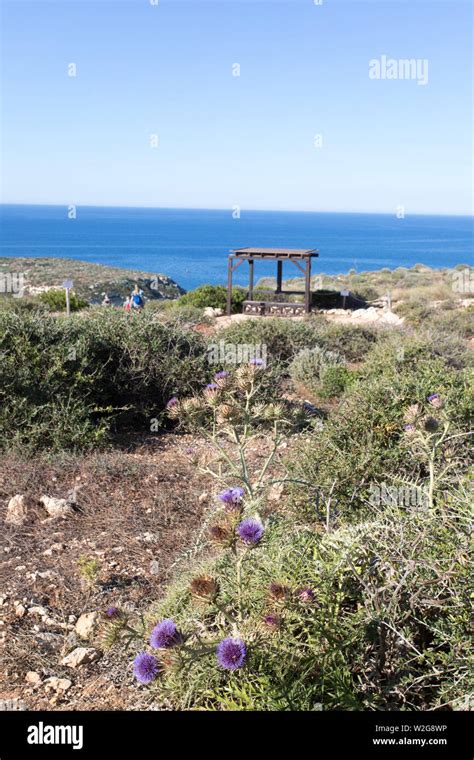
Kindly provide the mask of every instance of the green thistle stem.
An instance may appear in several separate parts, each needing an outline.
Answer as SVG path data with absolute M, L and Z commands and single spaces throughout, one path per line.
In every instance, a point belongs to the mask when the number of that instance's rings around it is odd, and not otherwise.
M 236 564 L 237 596 L 238 594 L 238 621 L 242 622 L 243 618 L 242 599 L 242 565 L 244 557 L 244 554 L 241 554 L 238 558 Z

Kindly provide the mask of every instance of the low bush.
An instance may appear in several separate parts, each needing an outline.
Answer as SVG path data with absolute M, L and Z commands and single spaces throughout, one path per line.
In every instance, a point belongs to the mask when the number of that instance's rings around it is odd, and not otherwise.
M 348 370 L 346 366 L 341 365 L 335 366 L 327 366 L 323 368 L 321 376 L 321 385 L 319 389 L 319 395 L 323 398 L 332 398 L 341 396 L 343 393 L 355 379 L 355 375 Z
M 289 367 L 289 373 L 291 378 L 294 382 L 301 383 L 311 392 L 316 393 L 320 390 L 323 376 L 326 370 L 344 364 L 344 361 L 338 353 L 328 351 L 318 346 L 311 349 L 304 349 L 298 353 L 292 361 Z
M 292 490 L 296 513 L 317 516 L 316 505 L 318 494 L 332 500 L 332 518 L 337 525 L 341 519 L 349 521 L 360 519 L 362 514 L 370 514 L 369 496 L 371 484 L 386 478 L 402 482 L 405 477 L 417 482 L 428 477 L 429 465 L 428 458 L 412 451 L 411 429 L 405 428 L 412 423 L 406 417 L 410 409 L 417 408 L 419 420 L 424 424 L 433 426 L 433 442 L 446 423 L 453 439 L 437 451 L 437 457 L 446 458 L 446 473 L 451 474 L 455 466 L 461 473 L 469 464 L 464 436 L 468 431 L 473 412 L 472 373 L 471 369 L 457 370 L 451 367 L 440 357 L 413 355 L 407 343 L 405 356 L 390 353 L 381 346 L 376 348 L 373 364 L 369 359 L 359 370 L 357 378 L 346 391 L 337 409 L 333 412 L 316 439 L 314 434 L 304 435 L 294 448 L 289 464 L 290 477 L 295 481 Z M 442 415 L 434 410 L 427 398 L 438 393 L 443 400 Z M 458 447 L 463 449 L 463 459 L 458 459 Z
M 266 399 L 278 399 L 282 392 L 282 382 L 288 375 L 288 367 L 295 354 L 307 346 L 315 346 L 317 343 L 313 324 L 277 318 L 256 318 L 233 324 L 227 328 L 218 332 L 219 344 L 223 346 L 227 352 L 231 346 L 236 349 L 247 349 L 265 358 L 267 370 L 263 379 L 261 387 L 261 395 Z M 214 335 L 209 342 L 210 347 L 216 346 L 216 338 Z
M 225 286 L 213 285 L 203 285 L 187 293 L 179 298 L 178 303 L 182 305 L 192 306 L 200 308 L 212 307 L 225 310 L 227 302 L 227 289 Z M 246 291 L 240 288 L 234 287 L 232 293 L 232 313 L 240 313 L 242 310 L 242 304 L 246 297 Z
M 303 322 L 279 318 L 254 319 L 232 325 L 219 334 L 229 343 L 266 344 L 269 359 L 286 368 L 299 351 L 318 347 L 338 353 L 349 362 L 361 360 L 377 340 L 378 332 L 368 328 L 330 324 L 322 316 L 313 315 Z
M 368 303 L 377 299 L 384 294 L 380 292 L 380 290 L 370 284 L 358 283 L 354 285 L 353 295 L 357 298 Z
M 318 320 L 299 322 L 281 318 L 257 318 L 233 324 L 218 334 L 227 343 L 237 345 L 241 344 L 260 345 L 265 345 L 267 353 L 267 363 L 271 368 L 275 363 L 283 368 L 287 368 L 292 359 L 301 349 L 313 347 L 318 344 L 316 337 L 315 325 Z
M 61 289 L 51 289 L 44 292 L 39 295 L 39 301 L 47 307 L 51 311 L 57 312 L 66 311 L 66 297 L 65 290 Z M 77 296 L 74 292 L 70 292 L 70 309 L 72 313 L 88 307 L 88 302 L 84 299 Z
M 416 301 L 406 301 L 398 304 L 394 307 L 394 312 L 399 316 L 404 318 L 406 324 L 418 326 L 427 321 L 432 319 L 435 310 L 430 306 L 424 303 L 420 303 Z
M 193 326 L 203 323 L 212 323 L 213 319 L 209 317 L 204 316 L 204 309 L 196 306 L 182 304 L 177 300 L 156 300 L 146 302 L 146 310 L 147 314 L 152 314 L 161 322 L 165 324 L 184 325 L 189 325 Z
M 103 442 L 115 430 L 131 427 L 135 430 L 157 430 L 167 400 L 176 393 L 188 393 L 204 384 L 209 375 L 204 342 L 198 335 L 162 325 L 143 314 L 131 317 L 114 310 L 101 310 L 85 317 L 57 318 L 48 316 L 24 315 L 0 312 L 0 422 L 2 446 L 20 445 L 35 448 L 78 448 Z
M 454 301 L 454 295 L 452 282 L 442 280 L 428 284 L 414 284 L 408 289 L 402 289 L 394 288 L 393 295 L 396 301 L 401 297 L 409 303 L 428 304 L 435 302 L 442 302 L 449 307 L 449 303 Z
M 49 310 L 46 305 L 40 301 L 38 297 L 0 297 L 0 311 L 8 311 L 21 314 L 23 313 L 38 314 L 38 315 L 43 314 Z
M 437 311 L 432 317 L 430 321 L 430 328 L 441 331 L 467 339 L 474 337 L 474 304 L 468 308 Z
M 440 359 L 447 367 L 459 369 L 472 366 L 474 361 L 474 356 L 467 348 L 465 340 L 458 336 L 455 332 L 438 330 L 433 326 L 416 330 L 407 329 L 400 331 L 389 331 L 382 335 L 380 340 L 370 351 L 362 368 L 363 377 L 382 373 L 387 370 L 394 369 L 415 371 L 419 361 L 428 361 L 432 359 Z
M 377 341 L 379 336 L 378 332 L 372 328 L 349 325 L 345 325 L 322 322 L 317 322 L 316 329 L 319 345 L 329 351 L 333 351 L 338 353 L 349 362 L 361 362 Z

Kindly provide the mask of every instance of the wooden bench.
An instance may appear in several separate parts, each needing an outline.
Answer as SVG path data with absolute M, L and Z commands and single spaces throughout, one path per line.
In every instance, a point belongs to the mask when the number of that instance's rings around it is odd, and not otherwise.
M 304 314 L 306 310 L 304 303 L 278 302 L 259 301 L 249 300 L 245 300 L 243 303 L 243 313 L 261 316 L 299 316 Z

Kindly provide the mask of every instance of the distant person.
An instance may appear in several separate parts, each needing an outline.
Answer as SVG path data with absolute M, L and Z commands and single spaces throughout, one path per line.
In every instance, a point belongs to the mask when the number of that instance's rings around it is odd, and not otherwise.
M 107 293 L 102 294 L 104 295 L 101 306 L 111 306 L 111 301 Z
M 124 310 L 128 313 L 131 311 L 132 306 L 131 297 L 127 296 L 123 305 Z
M 137 284 L 131 294 L 132 308 L 139 310 L 143 309 L 144 303 L 144 295 L 143 290 L 139 289 Z

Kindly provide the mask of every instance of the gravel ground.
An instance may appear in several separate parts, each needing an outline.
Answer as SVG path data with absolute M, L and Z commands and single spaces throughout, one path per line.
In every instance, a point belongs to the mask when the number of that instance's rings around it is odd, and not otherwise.
M 36 457 L 31 460 L 11 457 L 0 459 L 0 503 L 6 506 L 14 494 L 25 494 L 28 518 L 21 527 L 5 526 L 0 541 L 0 700 L 19 699 L 30 709 L 142 709 L 148 705 L 147 692 L 136 685 L 132 678 L 129 653 L 101 649 L 101 635 L 106 609 L 111 606 L 124 607 L 137 614 L 163 594 L 174 561 L 193 542 L 209 499 L 205 491 L 206 481 L 192 462 L 192 456 L 207 446 L 188 435 L 169 434 L 162 437 L 135 441 L 132 450 L 115 450 L 107 453 L 71 457 L 53 461 Z M 76 493 L 76 512 L 65 518 L 50 519 L 39 499 L 42 494 L 65 499 L 73 488 Z M 74 669 L 61 664 L 63 656 L 78 646 L 96 649 L 99 659 Z M 97 620 L 90 640 L 81 640 L 74 627 L 82 613 L 97 612 Z M 56 682 L 46 680 L 56 677 L 72 682 L 66 690 L 58 688 Z
M 110 648 L 103 646 L 107 607 L 116 606 L 137 617 L 165 592 L 176 562 L 200 539 L 204 514 L 212 508 L 218 488 L 214 479 L 201 473 L 195 463 L 208 461 L 213 455 L 208 443 L 189 435 L 169 433 L 159 437 L 138 437 L 125 448 L 87 455 L 71 455 L 54 460 L 39 456 L 27 460 L 9 455 L 0 458 L 0 519 L 3 529 L 0 541 L 0 709 L 3 700 L 19 700 L 18 704 L 29 710 L 123 710 L 168 709 L 166 704 L 155 705 L 151 694 L 132 679 L 131 654 L 120 644 Z M 41 496 L 76 499 L 74 512 L 66 517 L 50 518 L 40 500 Z M 23 493 L 27 510 L 26 521 L 20 526 L 4 525 L 9 499 Z M 268 452 L 268 442 L 263 435 L 249 446 L 249 460 L 260 469 Z M 92 652 L 92 661 L 71 669 L 62 659 L 79 648 Z M 77 634 L 85 615 L 91 613 L 94 620 L 86 639 Z M 289 444 L 281 444 L 282 454 Z

